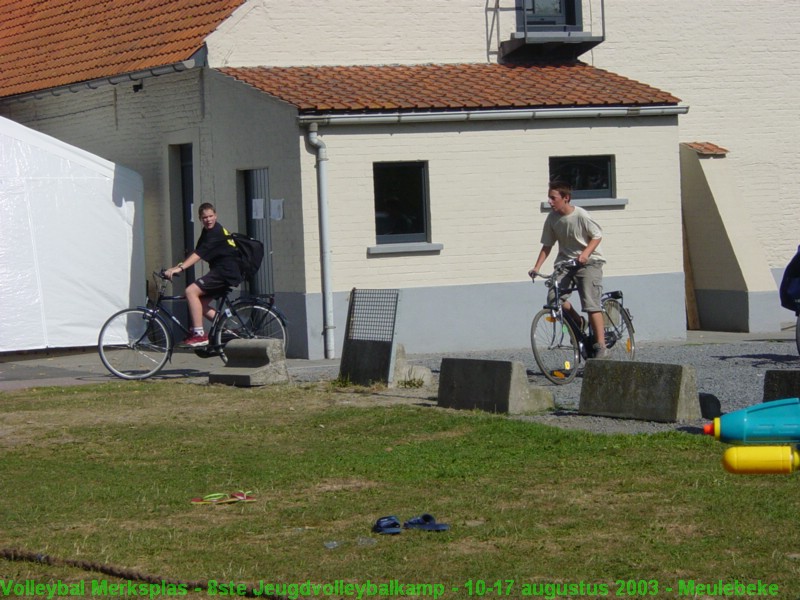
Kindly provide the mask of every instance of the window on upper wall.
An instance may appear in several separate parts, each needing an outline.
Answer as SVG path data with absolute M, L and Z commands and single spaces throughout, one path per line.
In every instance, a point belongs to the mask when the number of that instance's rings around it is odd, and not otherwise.
M 536 31 L 566 31 L 582 29 L 582 0 L 517 0 L 517 6 L 519 18 L 519 30 Z
M 573 187 L 572 197 L 576 199 L 597 198 L 616 198 L 614 155 L 594 155 L 587 156 L 550 157 L 549 161 L 550 180 L 567 182 Z
M 373 164 L 375 220 L 376 240 L 378 244 L 386 244 L 429 241 L 429 225 L 428 170 L 426 161 L 412 161 L 410 162 L 382 162 Z

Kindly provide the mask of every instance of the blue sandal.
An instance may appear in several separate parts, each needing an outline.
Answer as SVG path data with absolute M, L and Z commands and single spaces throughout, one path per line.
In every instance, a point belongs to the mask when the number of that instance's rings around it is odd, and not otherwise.
M 435 518 L 431 515 L 426 513 L 407 521 L 402 525 L 406 529 L 417 529 L 427 531 L 444 531 L 449 530 L 450 526 L 443 523 L 437 523 Z
M 399 520 L 394 516 L 387 516 L 378 519 L 372 528 L 373 532 L 381 534 L 395 535 L 401 533 L 401 526 Z

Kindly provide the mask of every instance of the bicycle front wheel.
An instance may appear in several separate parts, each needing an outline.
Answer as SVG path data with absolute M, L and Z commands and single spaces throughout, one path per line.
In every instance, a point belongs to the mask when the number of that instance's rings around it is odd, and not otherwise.
M 102 363 L 114 376 L 131 380 L 148 378 L 161 370 L 169 357 L 171 345 L 171 337 L 166 325 L 159 317 L 142 309 L 126 309 L 115 314 L 106 321 L 100 332 L 98 340 L 98 350 Z
M 246 302 L 232 306 L 231 313 L 223 317 L 214 333 L 214 344 L 218 348 L 223 361 L 227 362 L 227 358 L 224 353 L 224 346 L 233 339 L 275 339 L 281 341 L 285 350 L 287 339 L 287 335 L 284 323 L 276 313 L 263 305 Z
M 557 384 L 565 384 L 573 380 L 577 374 L 580 354 L 579 346 L 575 333 L 569 325 L 563 321 L 560 315 L 548 309 L 543 309 L 534 317 L 531 328 L 531 343 L 535 360 L 539 368 L 548 380 Z
M 604 334 L 607 351 L 607 359 L 625 361 L 634 359 L 635 351 L 634 331 L 631 320 L 623 306 L 617 300 L 609 299 L 603 303 Z

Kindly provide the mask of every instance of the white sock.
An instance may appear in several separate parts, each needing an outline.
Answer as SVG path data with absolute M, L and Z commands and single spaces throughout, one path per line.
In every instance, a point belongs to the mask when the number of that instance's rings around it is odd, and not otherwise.
M 204 334 L 204 329 L 202 328 L 193 328 L 193 334 L 199 336 L 203 336 Z

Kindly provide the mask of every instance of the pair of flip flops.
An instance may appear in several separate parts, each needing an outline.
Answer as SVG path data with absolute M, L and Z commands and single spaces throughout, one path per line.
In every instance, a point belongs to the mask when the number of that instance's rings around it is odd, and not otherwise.
M 432 515 L 426 513 L 408 520 L 402 524 L 402 529 L 417 529 L 425 531 L 444 531 L 449 530 L 450 526 L 443 523 L 438 523 Z M 402 531 L 400 522 L 398 518 L 394 516 L 380 517 L 373 526 L 372 531 L 379 534 L 394 535 L 398 534 Z
M 201 497 L 191 499 L 191 504 L 201 504 L 205 505 L 212 504 L 229 504 L 243 502 L 255 502 L 255 498 L 250 495 L 252 491 L 241 491 L 241 490 L 231 494 L 223 493 L 214 493 Z

